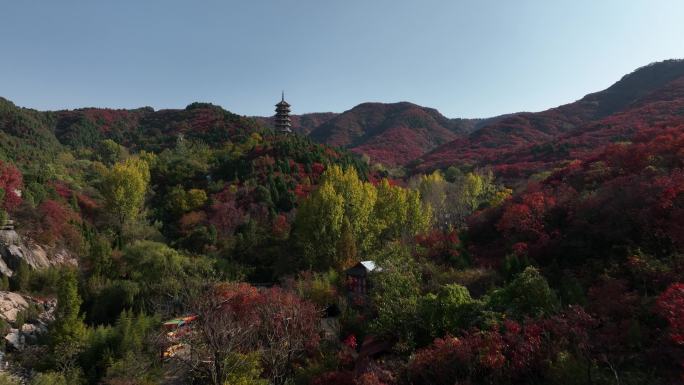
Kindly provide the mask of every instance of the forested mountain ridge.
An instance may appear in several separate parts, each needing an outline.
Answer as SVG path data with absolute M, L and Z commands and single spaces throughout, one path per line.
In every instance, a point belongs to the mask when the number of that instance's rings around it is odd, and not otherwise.
M 0 330 L 7 336 L 4 359 L 9 369 L 32 385 L 50 384 L 375 385 L 530 384 L 680 384 L 684 376 L 684 84 L 682 62 L 670 61 L 641 68 L 603 92 L 543 113 L 515 114 L 488 121 L 454 121 L 414 104 L 364 104 L 340 115 L 311 115 L 312 137 L 274 132 L 262 120 L 240 116 L 205 102 L 176 110 L 115 110 L 91 108 L 40 113 L 0 98 Z M 426 148 L 451 135 L 461 137 L 402 169 L 403 156 L 383 152 L 387 147 L 397 150 L 407 136 Z M 373 162 L 391 154 L 392 170 Z M 40 265 L 30 259 L 43 252 L 49 256 Z M 317 138 L 339 142 L 338 146 L 316 143 Z M 0 381 L 16 382 L 2 371 Z M 61 251 L 71 258 L 57 264 Z
M 675 121 L 681 118 L 681 80 L 684 76 L 684 60 L 670 60 L 647 65 L 625 76 L 606 90 L 590 94 L 575 102 L 538 113 L 524 113 L 512 114 L 492 124 L 488 124 L 466 137 L 459 138 L 420 157 L 411 165 L 422 171 L 446 167 L 455 163 L 475 165 L 500 165 L 504 172 L 516 173 L 524 169 L 534 172 L 541 171 L 554 165 L 554 161 L 575 159 L 612 141 L 627 140 L 638 131 L 640 122 L 651 120 L 650 124 L 655 124 L 655 120 L 664 121 Z
M 348 149 L 356 153 L 368 156 L 373 163 L 379 163 L 391 166 L 400 166 L 438 146 L 475 130 L 486 123 L 487 119 L 450 119 L 443 116 L 436 110 L 407 102 L 389 103 L 368 103 L 360 104 L 347 111 L 337 114 L 330 113 L 297 115 L 293 116 L 293 129 L 297 132 L 309 135 L 314 141 Z
M 684 66 L 680 60 L 669 60 L 648 65 L 626 75 L 607 89 L 586 95 L 578 101 L 540 112 L 520 112 L 487 119 L 448 119 L 433 109 L 405 102 L 395 103 L 362 103 L 343 113 L 316 113 L 293 116 L 293 127 L 296 132 L 309 136 L 317 142 L 349 149 L 357 153 L 369 156 L 370 160 L 390 166 L 410 165 L 423 171 L 446 167 L 456 162 L 475 164 L 505 163 L 496 157 L 503 152 L 505 158 L 513 157 L 516 151 L 538 151 L 559 146 L 564 148 L 570 145 L 565 137 L 576 136 L 589 129 L 595 129 L 603 119 L 655 102 L 663 90 L 674 85 L 684 74 Z M 266 125 L 272 126 L 272 118 L 257 118 Z

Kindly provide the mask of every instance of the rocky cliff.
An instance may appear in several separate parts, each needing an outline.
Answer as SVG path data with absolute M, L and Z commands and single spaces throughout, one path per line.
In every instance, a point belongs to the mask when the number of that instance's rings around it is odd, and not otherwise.
M 77 260 L 66 250 L 62 248 L 48 248 L 40 245 L 27 238 L 23 238 L 13 228 L 4 228 L 0 230 L 0 273 L 6 276 L 11 277 L 22 261 L 34 269 L 43 269 L 51 266 L 66 265 L 77 266 Z

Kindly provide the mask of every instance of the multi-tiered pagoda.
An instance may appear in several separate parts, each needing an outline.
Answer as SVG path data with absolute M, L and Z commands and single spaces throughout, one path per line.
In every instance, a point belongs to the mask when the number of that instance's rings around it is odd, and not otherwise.
M 291 133 L 290 105 L 284 99 L 284 91 L 280 102 L 276 104 L 275 127 L 278 132 Z

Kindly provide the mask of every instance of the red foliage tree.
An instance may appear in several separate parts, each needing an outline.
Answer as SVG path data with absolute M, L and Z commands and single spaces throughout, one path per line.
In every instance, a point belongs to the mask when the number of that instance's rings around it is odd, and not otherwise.
M 20 192 L 23 187 L 23 181 L 21 172 L 13 165 L 0 161 L 0 187 L 4 192 L 4 198 L 0 201 L 1 207 L 7 211 L 11 211 L 17 207 L 21 202 L 21 197 Z
M 70 222 L 78 219 L 78 217 L 75 213 L 58 202 L 53 200 L 46 200 L 37 208 L 41 216 L 40 223 L 40 232 L 37 238 L 42 242 L 49 244 L 55 244 L 59 239 L 72 246 L 78 244 L 79 238 L 79 233 Z
M 214 225 L 220 235 L 227 236 L 232 235 L 235 230 L 244 220 L 244 212 L 239 206 L 236 200 L 235 194 L 226 189 L 222 192 L 214 196 L 213 200 L 214 200 L 209 217 L 209 222 Z
M 204 295 L 194 301 L 192 308 L 198 317 L 193 323 L 193 333 L 188 333 L 184 342 L 193 348 L 187 355 L 174 357 L 178 361 L 193 371 L 203 373 L 215 383 L 224 383 L 228 368 L 222 366 L 231 354 L 258 351 L 261 357 L 264 374 L 272 383 L 281 384 L 292 375 L 294 365 L 306 355 L 318 347 L 319 340 L 318 329 L 320 314 L 314 305 L 292 293 L 278 288 L 260 290 L 248 284 L 242 283 L 225 283 L 214 286 Z
M 329 372 L 326 372 L 316 377 L 311 381 L 311 385 L 355 385 L 354 374 L 350 371 L 333 371 Z
M 671 340 L 676 344 L 680 345 L 684 345 L 684 283 L 674 283 L 658 297 L 656 308 L 659 314 L 665 318 L 669 324 Z
M 290 230 L 290 226 L 286 216 L 281 214 L 277 215 L 273 221 L 272 228 L 272 233 L 277 237 L 283 237 L 288 234 Z
M 443 231 L 438 229 L 434 229 L 428 233 L 416 235 L 416 243 L 425 249 L 424 254 L 427 258 L 448 261 L 459 256 L 461 243 L 456 230 Z
M 474 329 L 464 333 L 460 338 L 448 336 L 441 339 L 436 339 L 432 345 L 418 351 L 409 364 L 408 373 L 413 384 L 433 384 L 474 383 L 515 383 L 526 378 L 532 373 L 543 369 L 560 351 L 572 347 L 574 351 L 588 352 L 590 339 L 588 333 L 595 324 L 594 320 L 579 308 L 571 308 L 566 312 L 545 320 L 529 320 L 522 324 L 512 321 L 505 321 L 501 327 L 490 330 L 480 330 Z
M 314 162 L 311 167 L 312 171 L 312 172 L 315 176 L 319 176 L 324 172 L 325 168 L 326 167 L 322 164 L 317 162 Z

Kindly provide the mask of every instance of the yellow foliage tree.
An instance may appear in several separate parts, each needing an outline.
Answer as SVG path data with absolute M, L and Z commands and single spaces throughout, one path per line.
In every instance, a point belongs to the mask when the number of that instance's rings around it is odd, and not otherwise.
M 295 222 L 295 238 L 299 244 L 310 267 L 322 269 L 333 267 L 340 269 L 346 267 L 359 256 L 366 256 L 377 249 L 381 242 L 397 239 L 403 236 L 412 236 L 428 227 L 430 220 L 430 210 L 425 208 L 418 192 L 391 185 L 385 180 L 377 187 L 370 183 L 362 181 L 354 168 L 343 169 L 338 166 L 333 165 L 323 174 L 320 186 L 299 208 Z
M 150 174 L 148 162 L 136 157 L 132 157 L 123 162 L 116 163 L 110 168 L 105 171 L 102 180 L 102 193 L 105 199 L 106 205 L 110 212 L 115 217 L 120 229 L 129 221 L 137 218 L 142 208 L 150 180 Z
M 374 211 L 374 217 L 376 221 L 376 227 L 382 240 L 389 240 L 413 236 L 417 233 L 426 230 L 430 224 L 431 210 L 429 206 L 422 203 L 419 192 L 414 190 L 390 185 L 389 180 L 383 179 L 377 187 L 377 201 Z
M 303 251 L 307 267 L 316 268 L 335 265 L 337 247 L 341 233 L 344 216 L 344 198 L 336 192 L 332 184 L 325 181 L 312 195 L 309 199 L 305 200 L 299 208 L 295 224 L 295 236 Z

